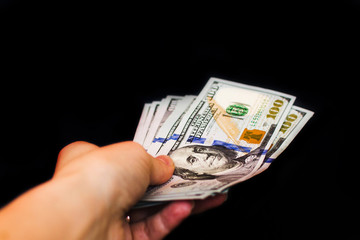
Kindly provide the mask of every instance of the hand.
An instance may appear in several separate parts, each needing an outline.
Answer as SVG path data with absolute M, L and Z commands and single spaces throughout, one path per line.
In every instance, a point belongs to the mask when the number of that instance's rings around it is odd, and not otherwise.
M 133 239 L 144 239 L 141 237 L 146 236 L 145 239 L 161 239 L 169 233 L 187 217 L 191 214 L 196 214 L 221 205 L 226 200 L 227 196 L 226 194 L 220 194 L 213 197 L 210 197 L 204 200 L 188 201 L 177 201 L 169 203 L 169 204 L 152 207 L 132 211 L 129 213 L 130 219 L 130 225 L 124 224 L 128 236 L 133 236 Z M 131 239 L 130 237 L 126 239 Z
M 132 142 L 128 142 L 105 147 L 101 150 L 105 149 L 105 153 L 113 159 L 112 163 L 118 167 L 118 171 L 113 177 L 121 177 L 115 187 L 120 190 L 117 195 L 112 197 L 115 201 L 119 201 L 126 204 L 120 204 L 118 209 L 112 209 L 119 214 L 119 218 L 115 219 L 110 225 L 109 228 L 111 239 L 132 239 L 140 239 L 144 236 L 148 239 L 161 239 L 177 226 L 187 217 L 192 213 L 199 213 L 223 203 L 226 199 L 226 195 L 219 195 L 203 201 L 177 201 L 164 206 L 137 210 L 130 213 L 131 219 L 130 225 L 125 221 L 126 213 L 143 195 L 146 189 L 149 184 L 160 184 L 165 182 L 171 177 L 174 170 L 174 166 L 172 160 L 166 156 L 161 156 L 155 159 L 146 153 L 140 145 Z M 59 156 L 59 160 L 55 176 L 59 174 L 70 159 L 90 152 L 98 148 L 90 143 L 79 142 L 70 145 L 63 149 Z M 125 238 L 121 238 L 120 235 L 125 235 Z M 129 196 L 125 200 L 123 196 Z M 95 168 L 90 171 L 97 171 Z M 115 190 L 109 192 L 115 192 Z
M 75 142 L 65 147 L 59 154 L 54 176 L 51 180 L 33 189 L 22 195 L 0 211 L 0 237 L 5 236 L 5 239 L 124 239 L 161 239 L 177 226 L 192 213 L 198 213 L 219 205 L 225 201 L 226 196 L 221 195 L 202 201 L 176 201 L 162 207 L 150 208 L 129 212 L 132 206 L 140 200 L 149 185 L 165 183 L 171 176 L 174 170 L 173 160 L 166 156 L 155 158 L 151 156 L 138 144 L 131 142 L 118 143 L 99 148 L 98 146 L 84 142 Z M 130 224 L 124 220 L 128 214 L 132 217 Z

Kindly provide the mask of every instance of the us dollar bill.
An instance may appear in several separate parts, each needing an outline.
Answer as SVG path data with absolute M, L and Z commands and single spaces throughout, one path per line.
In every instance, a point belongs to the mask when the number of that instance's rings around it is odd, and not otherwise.
M 182 118 L 187 111 L 192 102 L 195 100 L 196 96 L 191 95 L 187 95 L 177 102 L 176 108 L 171 113 L 166 120 L 158 130 L 152 140 L 152 142 L 147 150 L 152 155 L 156 156 L 165 143 L 173 137 L 175 137 L 176 139 L 175 131 L 182 119 Z
M 265 159 L 261 166 L 254 175 L 256 175 L 262 172 L 267 169 L 270 165 L 289 145 L 309 120 L 313 116 L 314 112 L 297 106 L 292 106 L 291 110 L 285 119 L 281 126 L 280 130 L 277 135 L 271 147 L 265 156 Z
M 253 176 L 258 174 L 267 169 L 274 160 L 283 152 L 314 114 L 312 111 L 302 108 L 296 106 L 292 106 L 291 110 L 282 124 L 282 126 L 272 145 L 270 149 L 266 154 L 265 159 L 263 163 Z M 168 195 L 166 200 L 174 200 L 182 198 L 191 197 L 207 196 L 209 193 L 211 196 L 212 192 L 211 191 L 207 193 L 201 192 L 202 193 L 190 192 L 182 195 L 176 194 Z M 144 207 L 149 206 L 153 204 L 160 203 L 158 202 L 152 202 L 142 201 L 135 207 Z M 173 186 L 183 186 L 185 183 L 181 183 L 178 185 Z M 189 182 L 184 185 L 189 184 Z
M 134 135 L 133 141 L 138 143 L 141 144 L 142 144 L 145 138 L 145 131 L 148 131 L 146 130 L 145 129 L 145 122 L 149 113 L 150 107 L 151 107 L 151 103 L 145 103 L 143 107 L 143 108 L 138 125 L 136 129 L 136 131 Z
M 153 155 L 169 155 L 175 163 L 175 171 L 173 176 L 167 183 L 149 189 L 143 200 L 152 201 L 161 201 L 179 199 L 200 199 L 222 191 L 235 184 L 245 180 L 254 175 L 262 165 L 267 152 L 276 138 L 295 100 L 294 96 L 276 91 L 247 85 L 216 78 L 211 78 L 197 97 L 182 113 L 181 118 L 175 128 L 168 132 L 166 137 L 156 139 L 150 144 L 149 149 Z M 167 125 L 166 120 L 162 126 Z
M 161 100 L 161 101 L 152 119 L 144 140 L 143 144 L 142 144 L 145 149 L 147 150 L 156 135 L 156 134 L 161 127 L 167 119 L 175 109 L 178 102 L 182 100 L 184 98 L 181 96 L 175 96 L 171 95 Z
M 139 124 L 135 133 L 134 141 L 139 143 L 139 144 L 143 145 L 149 130 L 151 126 L 157 111 L 161 103 L 160 101 L 155 101 L 153 102 L 145 105 L 142 112 L 140 121 L 142 123 L 141 126 L 139 122 Z

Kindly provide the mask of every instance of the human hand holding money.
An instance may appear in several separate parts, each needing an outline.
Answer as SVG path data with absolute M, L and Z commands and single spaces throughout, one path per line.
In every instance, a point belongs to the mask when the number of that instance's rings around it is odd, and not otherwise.
M 172 158 L 175 164 L 174 174 L 170 180 L 164 184 L 149 188 L 143 200 L 150 201 L 163 201 L 185 199 L 203 199 L 214 194 L 222 192 L 235 184 L 246 180 L 260 173 L 268 168 L 272 161 L 280 155 L 291 142 L 313 114 L 313 112 L 293 105 L 295 97 L 284 93 L 215 78 L 210 79 L 198 96 L 169 96 L 162 100 L 145 105 L 133 140 L 143 145 L 152 156 L 168 155 Z

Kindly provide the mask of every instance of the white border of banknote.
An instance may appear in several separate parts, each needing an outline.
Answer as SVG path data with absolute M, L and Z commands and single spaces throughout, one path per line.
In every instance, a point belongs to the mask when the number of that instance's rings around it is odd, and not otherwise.
M 155 156 L 160 155 L 170 155 L 174 160 L 176 168 L 174 175 L 167 183 L 149 188 L 143 199 L 145 201 L 165 201 L 183 199 L 202 199 L 225 190 L 233 185 L 246 180 L 265 170 L 271 163 L 290 143 L 313 114 L 311 111 L 294 106 L 295 96 L 276 91 L 215 78 L 211 78 L 197 97 L 191 96 L 169 96 L 161 101 L 150 104 L 145 104 L 134 139 L 145 147 L 149 153 Z M 192 163 L 194 156 L 198 156 L 197 163 Z M 195 167 L 198 162 L 199 166 Z
M 314 112 L 297 106 L 292 106 L 291 110 L 282 125 L 283 131 L 278 133 L 278 135 L 274 142 L 272 147 L 266 155 L 264 162 L 254 175 L 256 175 L 266 170 L 271 164 L 289 145 L 294 139 L 301 130 L 310 119 L 313 116 Z M 295 114 L 293 112 L 298 113 L 294 116 L 298 116 L 296 120 L 290 115 Z

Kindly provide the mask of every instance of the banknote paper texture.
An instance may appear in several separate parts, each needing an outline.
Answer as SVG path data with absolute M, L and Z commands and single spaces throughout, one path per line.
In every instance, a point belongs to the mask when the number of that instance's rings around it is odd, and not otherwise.
M 134 141 L 139 143 L 142 145 L 143 145 L 150 127 L 158 108 L 159 108 L 161 102 L 159 101 L 155 101 L 150 104 L 146 104 L 144 107 L 143 112 L 141 117 L 140 122 L 143 122 L 143 126 L 138 126 L 139 133 L 138 130 L 135 134 L 135 136 Z M 144 117 L 146 119 L 141 119 Z
M 314 113 L 311 111 L 297 106 L 293 106 L 283 122 L 281 127 L 270 149 L 266 154 L 265 159 L 260 168 L 256 171 L 255 175 L 260 173 L 267 169 L 274 160 L 284 151 L 313 115 Z
M 148 149 L 148 152 L 153 155 L 156 156 L 167 141 L 174 137 L 176 138 L 176 135 L 174 133 L 180 122 L 182 118 L 188 109 L 191 103 L 195 100 L 196 96 L 185 96 L 185 97 L 178 101 L 175 109 L 171 113 L 168 117 L 166 121 L 164 123 L 158 130 L 155 135 Z
M 142 144 L 145 149 L 149 149 L 148 148 L 153 140 L 158 130 L 167 119 L 171 113 L 175 108 L 177 104 L 183 97 L 179 96 L 167 96 L 166 98 L 162 99 L 152 119 L 151 120 L 150 125 L 146 134 L 143 144 Z
M 201 199 L 220 192 L 265 170 L 271 163 L 290 143 L 312 115 L 312 111 L 293 106 L 296 97 L 287 94 L 271 90 L 247 85 L 216 78 L 211 78 L 198 96 L 169 96 L 161 101 L 145 105 L 139 123 L 134 140 L 142 144 L 152 156 L 169 155 L 175 163 L 175 169 L 174 174 L 170 180 L 162 185 L 150 187 L 142 200 L 147 201 L 164 201 L 182 199 Z
M 144 134 L 146 130 L 144 129 L 145 127 L 145 123 L 147 116 L 149 113 L 150 108 L 151 104 L 149 103 L 145 103 L 142 112 L 137 128 L 134 136 L 133 141 L 137 142 L 141 144 L 143 143 L 145 136 L 145 134 Z

